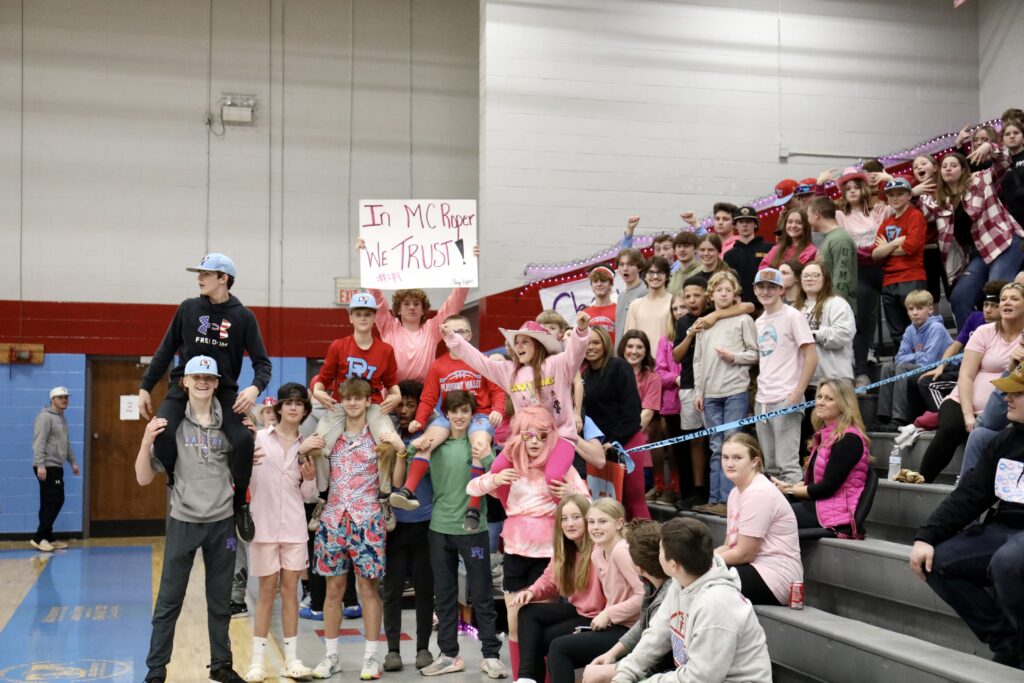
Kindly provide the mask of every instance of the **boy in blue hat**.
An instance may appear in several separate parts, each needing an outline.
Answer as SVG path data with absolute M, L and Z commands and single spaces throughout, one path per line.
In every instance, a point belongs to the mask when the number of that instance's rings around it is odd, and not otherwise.
M 222 428 L 226 411 L 215 397 L 218 393 L 219 373 L 217 361 L 210 356 L 195 356 L 177 370 L 182 374 L 175 387 L 184 397 L 183 413 L 172 433 L 168 419 L 157 417 L 148 422 L 135 463 L 137 482 L 143 486 L 150 484 L 164 465 L 157 452 L 156 445 L 161 436 L 168 436 L 177 454 L 177 476 L 171 491 L 169 516 L 159 591 L 153 613 L 150 649 L 147 658 L 147 682 L 165 682 L 173 647 L 175 625 L 182 608 L 196 551 L 202 549 L 206 578 L 206 597 L 211 659 L 209 680 L 224 683 L 240 683 L 243 679 L 233 670 L 229 626 L 231 618 L 230 599 L 237 544 L 234 527 L 232 479 L 229 463 L 232 448 Z
M 222 253 L 210 253 L 198 265 L 185 270 L 198 273 L 199 296 L 185 300 L 179 306 L 142 380 L 139 393 L 140 413 L 148 420 L 154 413 L 150 393 L 166 372 L 176 354 L 180 364 L 171 369 L 169 390 L 157 413 L 166 423 L 166 429 L 155 438 L 154 452 L 168 476 L 168 486 L 173 487 L 178 452 L 175 446 L 175 433 L 184 416 L 187 397 L 180 385 L 186 360 L 200 355 L 212 358 L 221 372 L 217 395 L 223 417 L 221 428 L 232 446 L 231 473 L 235 485 L 233 509 L 239 537 L 247 543 L 254 537 L 254 527 L 245 498 L 252 470 L 254 436 L 241 422 L 271 379 L 272 368 L 255 315 L 230 293 L 237 271 L 234 262 Z M 254 371 L 253 384 L 239 392 L 237 383 L 247 351 Z

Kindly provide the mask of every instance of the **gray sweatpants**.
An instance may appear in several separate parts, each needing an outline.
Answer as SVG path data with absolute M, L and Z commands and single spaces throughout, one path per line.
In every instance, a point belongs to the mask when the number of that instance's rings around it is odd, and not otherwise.
M 231 586 L 236 554 L 236 540 L 233 516 L 217 522 L 197 523 L 183 522 L 170 517 L 168 521 L 161 581 L 152 621 L 152 633 L 149 653 L 146 661 L 148 669 L 147 678 L 166 675 L 166 666 L 171 659 L 176 621 L 181 611 L 197 549 L 202 549 L 206 576 L 205 588 L 212 669 L 233 665 L 229 634 Z
M 238 539 L 231 594 L 231 603 L 245 604 L 248 578 L 248 544 Z
M 765 421 L 760 421 L 755 424 L 756 435 L 764 456 L 764 472 L 770 476 L 775 476 L 788 483 L 800 483 L 803 478 L 799 455 L 801 423 L 804 415 L 800 412 L 795 412 Z M 755 406 L 755 415 L 764 414 L 787 406 L 785 402 L 769 403 L 768 404 L 757 402 Z

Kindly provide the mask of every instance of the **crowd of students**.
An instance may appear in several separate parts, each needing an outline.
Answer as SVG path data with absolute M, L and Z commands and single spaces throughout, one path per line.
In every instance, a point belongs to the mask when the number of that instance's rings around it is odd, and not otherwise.
M 1019 277 L 1024 200 L 1024 118 L 1010 111 L 999 135 L 976 141 L 971 153 L 914 160 L 913 180 L 890 176 L 877 164 L 779 185 L 784 209 L 774 246 L 756 234 L 760 221 L 754 208 L 714 204 L 714 232 L 701 230 L 692 211 L 681 214 L 689 229 L 655 238 L 652 259 L 630 245 L 640 218 L 630 217 L 615 267 L 625 286 L 612 301 L 614 272 L 601 264 L 588 273 L 595 300 L 570 322 L 550 310 L 514 329 L 503 329 L 506 352 L 488 357 L 472 345 L 471 322 L 460 313 L 468 291 L 455 289 L 433 317 L 422 290 L 399 290 L 388 307 L 380 291 L 357 293 L 348 307 L 353 333 L 330 344 L 321 370 L 308 384 L 283 383 L 267 424 L 242 421 L 270 380 L 270 363 L 253 317 L 230 292 L 236 266 L 219 253 L 198 264 L 200 296 L 182 303 L 142 384 L 143 411 L 152 413 L 147 394 L 177 354 L 182 363 L 171 370 L 172 392 L 148 427 L 135 467 L 141 485 L 165 470 L 172 493 L 164 569 L 154 617 L 148 680 L 163 680 L 194 551 L 205 553 L 213 681 L 261 681 L 268 677 L 264 656 L 274 595 L 281 593 L 285 660 L 280 676 L 329 678 L 340 670 L 338 636 L 349 573 L 354 574 L 366 638 L 360 678 L 368 681 L 404 667 L 398 641 L 402 587 L 411 572 L 417 595 L 417 668 L 427 677 L 464 670 L 457 634 L 458 567 L 462 564 L 482 650 L 482 671 L 491 678 L 505 678 L 493 591 L 492 553 L 500 549 L 512 677 L 525 683 L 570 681 L 580 668 L 586 681 L 633 681 L 660 675 L 685 680 L 771 680 L 767 646 L 750 604 L 785 605 L 792 584 L 803 580 L 798 529 L 811 527 L 839 537 L 861 538 L 854 516 L 868 477 L 870 443 L 853 388 L 864 383 L 879 306 L 898 350 L 884 377 L 964 352 L 963 362 L 882 387 L 878 412 L 893 430 L 916 419 L 922 385 L 956 374 L 956 391 L 934 408 L 940 431 L 921 468 L 929 481 L 944 469 L 957 445 L 983 430 L 990 441 L 1002 426 L 997 418 L 975 431 L 996 379 L 1024 359 L 1024 284 L 988 282 Z M 244 679 L 234 673 L 227 633 L 236 539 L 247 544 L 249 574 L 259 577 L 252 660 Z M 312 669 L 297 658 L 298 582 L 304 574 L 313 597 L 303 614 L 324 620 L 324 656 Z M 713 549 L 709 530 L 693 518 L 651 523 L 649 501 L 726 517 L 725 543 Z M 961 336 L 954 342 L 933 307 L 944 279 Z M 624 468 L 619 496 L 597 496 L 592 477 L 610 466 Z M 652 453 L 647 442 L 718 427 L 709 440 L 696 438 Z M 243 351 L 256 369 L 253 386 L 237 391 Z M 438 620 L 437 657 L 428 651 L 432 611 Z M 383 658 L 377 647 L 382 624 L 389 644 Z M 500 520 L 500 544 L 491 538 L 490 520 Z M 612 443 L 633 451 L 632 469 Z M 805 413 L 791 408 L 809 399 L 817 403 Z M 758 415 L 753 431 L 738 422 Z M 314 399 L 324 410 L 312 420 Z M 442 340 L 449 352 L 434 358 Z

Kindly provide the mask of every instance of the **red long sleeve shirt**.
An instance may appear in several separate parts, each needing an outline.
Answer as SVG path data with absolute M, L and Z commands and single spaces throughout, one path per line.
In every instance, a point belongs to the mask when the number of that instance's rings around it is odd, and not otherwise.
M 356 342 L 353 335 L 332 341 L 318 376 L 314 377 L 310 385 L 311 389 L 319 380 L 337 400 L 336 389 L 338 381 L 351 377 L 360 377 L 368 381 L 373 389 L 372 400 L 373 404 L 381 404 L 384 395 L 390 387 L 397 385 L 396 375 L 397 371 L 395 355 L 392 347 L 384 341 L 374 338 L 371 347 L 365 350 L 361 349 Z
M 476 413 L 487 415 L 495 409 L 503 414 L 506 398 L 503 390 L 461 360 L 456 360 L 446 353 L 431 364 L 426 376 L 415 420 L 424 425 L 428 424 L 430 413 L 437 404 L 439 397 L 444 398 L 449 391 L 462 390 L 473 393 L 477 401 Z

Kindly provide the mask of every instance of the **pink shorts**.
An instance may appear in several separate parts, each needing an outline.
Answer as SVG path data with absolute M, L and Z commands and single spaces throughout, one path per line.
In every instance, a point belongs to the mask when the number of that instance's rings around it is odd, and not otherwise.
M 288 543 L 254 542 L 248 545 L 249 559 L 249 574 L 258 577 L 275 575 L 282 569 L 297 571 L 305 570 L 309 565 L 307 543 Z

